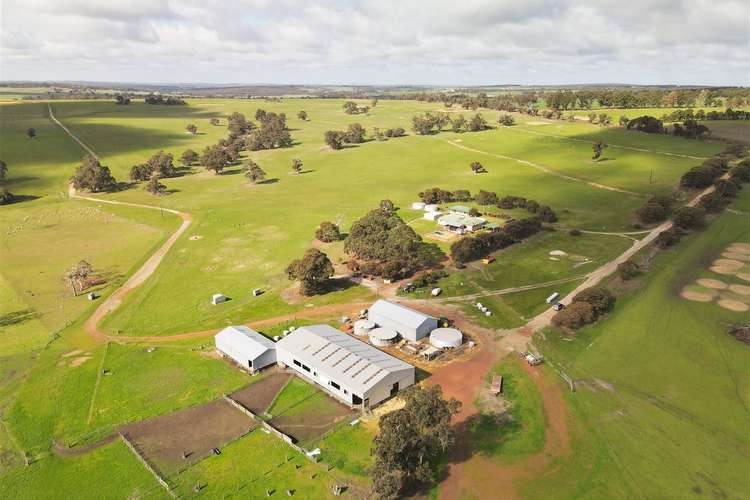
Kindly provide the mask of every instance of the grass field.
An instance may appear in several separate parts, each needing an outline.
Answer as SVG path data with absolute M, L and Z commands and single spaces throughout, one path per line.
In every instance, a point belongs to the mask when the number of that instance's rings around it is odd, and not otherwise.
M 558 333 L 546 332 L 546 340 L 537 339 L 537 344 L 549 358 L 576 379 L 585 381 L 568 400 L 585 430 L 575 459 L 555 473 L 528 486 L 528 494 L 555 491 L 558 497 L 589 496 L 589 486 L 606 482 L 625 484 L 619 497 L 668 495 L 681 498 L 704 495 L 715 497 L 741 498 L 750 487 L 747 474 L 749 441 L 747 435 L 750 376 L 750 353 L 745 346 L 725 333 L 730 323 L 750 321 L 750 314 L 724 310 L 711 303 L 688 302 L 679 296 L 680 290 L 695 279 L 707 276 L 706 265 L 717 257 L 730 242 L 750 242 L 745 215 L 724 212 L 703 232 L 691 236 L 677 247 L 660 254 L 637 288 L 624 296 L 609 319 L 579 332 L 572 341 L 564 341 Z M 594 467 L 581 482 L 572 483 L 569 478 L 582 473 L 586 467 L 583 457 L 592 462 L 605 458 L 607 466 Z M 741 197 L 746 201 L 750 193 L 744 192 Z
M 287 100 L 279 101 L 191 100 L 188 106 L 116 105 L 110 102 L 53 101 L 55 115 L 98 154 L 119 180 L 126 180 L 129 169 L 162 148 L 178 157 L 186 147 L 199 151 L 226 135 L 226 115 L 237 110 L 252 118 L 257 108 L 286 112 L 295 142 L 292 148 L 246 154 L 263 167 L 272 182 L 252 187 L 235 166 L 219 177 L 197 167 L 181 177 L 164 180 L 172 194 L 155 198 L 138 186 L 100 198 L 156 205 L 189 212 L 195 221 L 154 272 L 101 326 L 112 335 L 166 335 L 209 329 L 302 311 L 309 306 L 372 300 L 374 292 L 362 286 L 344 286 L 323 296 L 302 299 L 292 294 L 283 268 L 310 246 L 319 245 L 338 265 L 343 258 L 343 243 L 316 244 L 313 231 L 322 220 L 333 220 L 346 232 L 352 223 L 387 197 L 400 207 L 399 214 L 423 235 L 436 228 L 409 208 L 424 188 L 488 190 L 531 198 L 553 207 L 561 219 L 556 228 L 498 253 L 498 261 L 490 266 L 472 265 L 439 283 L 449 297 L 579 276 L 623 251 L 633 242 L 614 235 L 569 236 L 569 228 L 606 232 L 632 230 L 633 212 L 649 195 L 669 192 L 683 172 L 723 148 L 723 144 L 635 133 L 581 123 L 555 122 L 541 127 L 532 117 L 520 117 L 517 127 L 475 133 L 410 136 L 331 151 L 323 146 L 323 133 L 358 121 L 366 128 L 410 127 L 411 116 L 442 106 L 410 101 L 381 101 L 368 115 L 346 116 L 340 100 Z M 67 181 L 85 152 L 49 120 L 46 102 L 0 104 L 0 156 L 10 167 L 4 185 L 22 201 L 0 208 L 0 402 L 0 492 L 68 493 L 71 475 L 95 478 L 116 467 L 112 480 L 91 496 L 162 496 L 119 442 L 78 457 L 60 458 L 47 456 L 53 440 L 70 445 L 93 442 L 119 425 L 201 403 L 250 383 L 249 377 L 206 353 L 211 338 L 169 342 L 148 353 L 146 345 L 99 344 L 81 326 L 99 302 L 73 296 L 62 278 L 67 269 L 84 258 L 108 281 L 96 291 L 106 298 L 177 228 L 180 219 L 159 211 L 67 199 Z M 212 497 L 246 492 L 263 495 L 268 484 L 281 493 L 290 486 L 304 496 L 319 497 L 329 493 L 332 479 L 313 480 L 305 473 L 284 466 L 258 481 L 287 449 L 276 439 L 255 430 L 217 455 L 201 462 L 180 477 L 179 491 L 191 497 L 197 481 L 208 485 L 197 494 Z M 583 374 L 592 372 L 618 385 L 621 377 L 640 376 L 634 363 L 606 363 L 604 357 L 635 356 L 626 321 L 617 319 L 637 298 L 625 299 L 607 325 L 584 330 L 573 343 L 548 338 L 550 355 Z M 626 465 L 641 475 L 645 466 L 636 463 L 636 444 L 653 438 L 609 422 L 599 430 L 598 415 L 619 402 L 601 391 L 570 397 L 583 443 L 595 421 L 597 437 L 583 445 L 569 467 L 595 466 L 588 474 L 594 484 L 606 477 L 628 492 L 633 483 L 613 474 L 609 446 L 625 431 L 633 434 L 623 447 Z M 543 300 L 550 292 L 571 290 L 575 282 L 486 299 L 495 316 L 474 318 L 491 329 L 517 326 L 546 307 Z M 361 478 L 371 459 L 362 452 L 372 436 L 363 428 L 343 426 L 315 441 L 343 474 Z M 271 415 L 298 418 L 333 404 L 324 394 L 295 378 L 270 408 Z M 723 418 L 710 419 L 695 407 L 688 408 L 729 436 L 738 433 L 742 413 L 724 400 Z M 661 415 L 632 390 L 621 389 L 642 424 Z M 691 303 L 673 306 L 698 311 L 696 322 L 726 321 L 725 313 Z M 717 473 L 708 463 L 706 475 L 723 485 L 736 479 L 739 464 Z M 591 163 L 591 140 L 610 143 L 603 162 Z M 707 444 L 711 456 L 729 457 L 728 440 Z M 653 359 L 644 371 L 651 384 L 662 380 Z M 220 291 L 233 299 L 217 307 L 209 304 L 209 296 Z M 291 158 L 303 159 L 304 174 L 291 176 Z M 489 173 L 472 176 L 469 163 L 481 160 Z M 30 468 L 21 468 L 21 453 L 41 458 Z M 714 382 L 726 392 L 725 381 L 708 377 L 702 394 L 709 393 Z M 661 293 L 664 284 L 649 276 L 648 293 Z M 609 339 L 587 350 L 579 346 L 587 339 Z M 738 210 L 750 211 L 746 195 L 734 204 Z M 551 261 L 552 250 L 564 250 L 570 257 Z M 185 133 L 187 122 L 198 125 L 199 135 Z M 300 108 L 310 113 L 310 122 L 295 118 Z M 673 386 L 642 389 L 672 394 Z M 672 444 L 657 456 L 676 457 Z M 25 137 L 27 127 L 37 128 L 36 139 Z M 250 295 L 253 287 L 267 290 L 260 298 Z M 497 112 L 482 112 L 494 124 Z M 220 127 L 208 124 L 213 117 L 221 119 Z M 733 364 L 743 355 L 729 354 Z M 705 464 L 696 457 L 693 469 Z M 653 345 L 654 353 L 669 346 Z M 711 352 L 708 343 L 696 347 Z M 675 472 L 662 465 L 664 475 Z

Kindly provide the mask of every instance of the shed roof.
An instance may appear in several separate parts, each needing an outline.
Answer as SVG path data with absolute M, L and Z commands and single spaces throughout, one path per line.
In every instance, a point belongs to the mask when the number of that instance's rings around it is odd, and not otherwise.
M 411 365 L 327 325 L 312 325 L 298 328 L 277 342 L 277 347 L 290 353 L 301 362 L 308 364 L 316 370 L 356 392 L 363 394 L 392 372 L 413 369 Z
M 449 211 L 454 212 L 460 213 L 467 214 L 471 211 L 471 208 L 461 205 L 454 205 L 449 207 Z
M 242 325 L 238 326 L 229 326 L 219 332 L 215 337 L 216 341 L 220 341 L 232 349 L 245 355 L 250 359 L 254 359 L 261 355 L 267 351 L 276 348 L 276 344 L 268 338 L 246 326 Z
M 459 213 L 450 213 L 442 216 L 438 219 L 438 223 L 445 226 L 460 227 L 464 226 L 467 227 L 474 227 L 483 225 L 486 221 L 484 218 L 474 217 Z
M 407 327 L 416 329 L 423 324 L 426 320 L 435 319 L 428 315 L 401 305 L 381 299 L 377 301 L 369 308 L 369 312 L 384 316 Z

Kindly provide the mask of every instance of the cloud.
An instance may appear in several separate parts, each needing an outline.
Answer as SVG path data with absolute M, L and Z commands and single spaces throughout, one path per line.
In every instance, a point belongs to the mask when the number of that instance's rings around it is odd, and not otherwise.
M 428 83 L 449 85 L 507 83 L 569 83 L 602 82 L 750 85 L 750 36 L 747 29 L 750 5 L 746 0 L 605 0 L 584 3 L 571 0 L 462 0 L 400 1 L 336 0 L 134 0 L 119 3 L 105 0 L 4 0 L 1 12 L 0 64 L 3 79 L 64 79 L 108 81 L 387 84 Z

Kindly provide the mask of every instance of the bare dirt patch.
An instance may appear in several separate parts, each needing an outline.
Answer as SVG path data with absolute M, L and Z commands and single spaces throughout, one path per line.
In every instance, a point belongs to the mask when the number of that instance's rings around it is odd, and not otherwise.
M 709 269 L 713 272 L 724 275 L 732 275 L 736 274 L 739 268 L 735 267 L 721 266 L 714 266 Z
M 737 276 L 737 277 L 746 281 L 749 281 L 750 283 L 750 273 L 739 273 L 735 275 Z
M 714 289 L 719 290 L 723 290 L 727 288 L 727 284 L 719 280 L 709 279 L 698 279 L 696 282 L 697 284 L 706 288 Z
M 712 295 L 704 293 L 696 292 L 688 290 L 683 290 L 680 295 L 684 298 L 688 300 L 702 302 L 711 302 L 713 299 Z
M 750 243 L 743 243 L 737 242 L 739 243 L 734 243 L 730 245 L 727 249 L 727 250 L 731 252 L 735 252 L 747 254 L 750 254 Z
M 750 286 L 734 284 L 728 287 L 730 291 L 731 291 L 740 295 L 746 296 L 750 296 Z
M 716 266 L 731 267 L 739 269 L 739 268 L 743 267 L 744 263 L 740 261 L 729 259 L 721 258 L 723 259 L 718 259 L 713 262 L 713 265 Z
M 222 447 L 248 432 L 257 425 L 247 416 L 222 399 L 205 404 L 193 407 L 125 426 L 121 430 L 151 462 L 164 474 L 171 475 L 197 462 L 211 453 L 213 449 Z
M 255 414 L 261 414 L 266 411 L 276 396 L 293 375 L 279 371 L 274 372 L 264 376 L 264 378 L 242 389 L 231 394 L 230 397 Z
M 750 261 L 750 255 L 748 254 L 739 253 L 735 252 L 728 251 L 723 253 L 722 252 L 722 256 L 728 259 L 743 261 L 747 262 Z
M 81 365 L 92 358 L 92 356 L 80 356 L 82 357 L 77 357 L 72 360 L 71 359 L 70 366 L 73 367 L 77 367 Z
M 738 312 L 744 312 L 750 309 L 750 306 L 739 301 L 724 299 L 717 301 L 719 306 L 720 306 L 731 311 Z
M 204 237 L 201 235 L 194 235 L 187 238 L 191 241 L 196 241 L 201 239 Z
M 75 356 L 83 353 L 83 351 L 79 349 L 64 353 L 66 354 L 62 354 L 62 357 L 65 358 Z

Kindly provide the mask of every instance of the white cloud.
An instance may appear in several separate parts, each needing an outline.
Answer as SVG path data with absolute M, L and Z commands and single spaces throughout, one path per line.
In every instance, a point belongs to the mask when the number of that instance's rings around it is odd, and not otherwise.
M 1 9 L 0 68 L 3 79 L 62 79 L 111 81 L 289 83 L 422 83 L 449 84 L 622 82 L 750 85 L 749 36 L 750 3 L 745 0 L 602 0 L 584 3 L 571 0 L 430 0 L 329 1 L 297 0 L 132 0 L 120 3 L 102 0 L 3 0 Z

